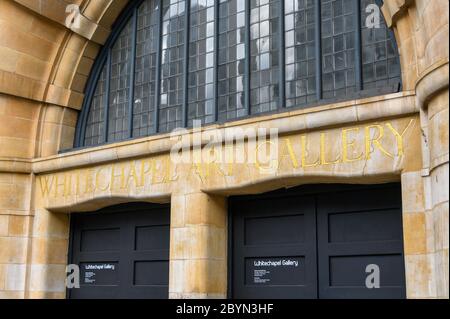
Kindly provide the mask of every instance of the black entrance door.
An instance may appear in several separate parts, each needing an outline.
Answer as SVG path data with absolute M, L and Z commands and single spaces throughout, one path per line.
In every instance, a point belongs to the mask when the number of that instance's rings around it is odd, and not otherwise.
M 230 277 L 230 293 L 233 298 L 405 298 L 405 282 L 402 237 L 401 199 L 400 185 L 396 184 L 375 186 L 325 185 L 310 186 L 278 191 L 263 195 L 231 198 L 230 202 L 232 267 Z M 379 277 L 379 288 L 375 287 Z M 366 280 L 372 288 L 368 288 Z
M 169 256 L 169 205 L 161 205 L 138 203 L 131 203 L 107 208 L 93 213 L 81 213 L 72 215 L 71 227 L 71 259 L 70 263 L 78 265 L 80 270 L 80 288 L 69 289 L 69 298 L 168 298 Z
M 287 298 L 294 296 L 301 298 L 312 298 L 316 296 L 317 290 L 316 280 L 317 276 L 316 257 L 315 204 L 311 195 L 302 197 L 278 198 L 270 198 L 253 201 L 252 200 L 240 202 L 233 207 L 234 215 L 234 239 L 233 254 L 234 298 L 269 298 L 275 296 L 279 298 Z M 291 266 L 276 265 L 282 259 Z

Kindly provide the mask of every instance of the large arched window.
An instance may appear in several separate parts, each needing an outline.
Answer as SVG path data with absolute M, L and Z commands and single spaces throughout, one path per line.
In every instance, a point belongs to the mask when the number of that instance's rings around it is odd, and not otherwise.
M 176 127 L 191 127 L 194 120 L 201 120 L 203 124 L 227 121 L 256 114 L 281 111 L 285 109 L 302 108 L 335 101 L 376 95 L 399 91 L 401 84 L 400 66 L 395 40 L 391 31 L 387 28 L 382 15 L 375 5 L 381 5 L 377 0 L 142 0 L 132 2 L 115 25 L 113 33 L 98 58 L 87 87 L 85 101 L 77 130 L 76 147 L 96 145 L 170 131 Z M 369 16 L 374 18 L 368 26 L 366 21 Z

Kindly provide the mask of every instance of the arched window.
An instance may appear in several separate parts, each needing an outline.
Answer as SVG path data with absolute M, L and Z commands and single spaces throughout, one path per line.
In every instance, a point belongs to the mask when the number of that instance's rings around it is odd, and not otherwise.
M 76 147 L 91 146 L 170 131 L 175 128 L 192 126 L 194 120 L 199 120 L 204 124 L 227 121 L 256 114 L 281 111 L 293 108 L 303 108 L 336 101 L 396 92 L 402 87 L 398 52 L 392 32 L 387 28 L 379 7 L 382 1 L 372 0 L 142 0 L 132 2 L 115 25 L 114 30 L 98 58 L 87 87 L 85 100 L 77 129 Z

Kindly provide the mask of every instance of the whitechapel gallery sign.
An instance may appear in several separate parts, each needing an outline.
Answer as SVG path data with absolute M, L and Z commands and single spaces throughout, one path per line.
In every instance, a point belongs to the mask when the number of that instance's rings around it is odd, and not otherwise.
M 357 162 L 380 161 L 392 161 L 400 159 L 404 156 L 408 141 L 408 137 L 415 125 L 416 119 L 404 119 L 386 122 L 343 128 L 279 137 L 277 141 L 277 158 L 269 162 L 262 162 L 258 160 L 259 156 L 254 156 L 254 162 L 240 163 L 232 162 L 222 163 L 215 160 L 187 165 L 174 163 L 168 154 L 135 160 L 129 160 L 87 168 L 76 169 L 68 171 L 42 175 L 37 177 L 41 195 L 45 197 L 57 197 L 80 196 L 94 193 L 145 189 L 152 185 L 171 183 L 175 183 L 189 174 L 197 177 L 203 182 L 215 174 L 226 176 L 234 176 L 238 165 L 248 165 L 262 172 L 265 167 L 271 166 L 276 168 L 275 174 L 283 171 L 287 164 L 291 170 L 301 170 L 310 172 L 332 165 L 350 165 Z M 273 140 L 266 140 L 260 143 L 256 142 L 252 147 L 246 150 L 246 154 L 261 152 L 261 144 L 274 144 Z

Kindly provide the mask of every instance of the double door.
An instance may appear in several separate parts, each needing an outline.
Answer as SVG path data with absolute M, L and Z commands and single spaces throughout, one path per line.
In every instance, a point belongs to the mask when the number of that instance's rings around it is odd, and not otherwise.
M 255 196 L 234 198 L 230 199 L 232 269 L 230 279 L 232 298 L 405 298 L 405 282 L 402 231 L 401 202 L 401 192 L 398 183 L 377 186 L 323 185 L 302 187 Z

